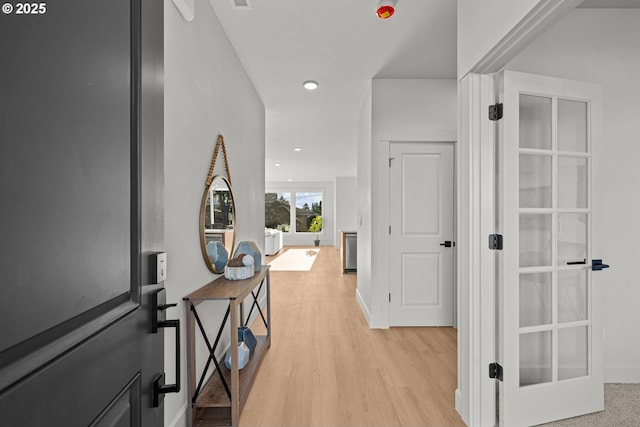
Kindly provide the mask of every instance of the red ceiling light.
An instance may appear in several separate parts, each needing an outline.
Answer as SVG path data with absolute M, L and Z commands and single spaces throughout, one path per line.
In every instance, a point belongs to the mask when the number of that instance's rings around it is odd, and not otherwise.
M 376 13 L 379 18 L 383 19 L 387 19 L 393 15 L 395 11 L 395 7 L 398 0 L 381 0 L 378 5 Z

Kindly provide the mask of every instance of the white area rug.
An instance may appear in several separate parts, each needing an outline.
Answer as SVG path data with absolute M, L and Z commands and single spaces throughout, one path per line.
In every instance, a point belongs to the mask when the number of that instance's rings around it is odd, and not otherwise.
M 289 249 L 268 264 L 271 266 L 271 271 L 309 271 L 313 264 L 320 249 Z

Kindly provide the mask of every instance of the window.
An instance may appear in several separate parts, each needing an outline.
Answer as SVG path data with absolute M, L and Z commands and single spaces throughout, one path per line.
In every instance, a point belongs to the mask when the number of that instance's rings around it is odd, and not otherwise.
M 320 191 L 304 191 L 290 192 L 286 191 L 280 192 L 273 191 L 265 193 L 265 227 L 280 230 L 286 232 L 306 233 L 309 232 L 309 227 L 315 218 L 322 215 L 322 203 L 323 193 Z M 290 208 L 295 205 L 295 210 Z
M 296 192 L 295 195 L 296 217 L 296 232 L 308 232 L 311 224 L 316 216 L 322 216 L 322 192 Z
M 287 192 L 267 192 L 265 195 L 265 228 L 275 229 L 286 232 L 290 231 L 291 199 L 291 193 Z

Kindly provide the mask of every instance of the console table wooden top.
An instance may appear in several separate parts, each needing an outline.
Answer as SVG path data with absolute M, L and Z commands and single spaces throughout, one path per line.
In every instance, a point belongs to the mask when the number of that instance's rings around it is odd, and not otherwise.
M 183 300 L 192 302 L 208 300 L 242 300 L 262 281 L 269 272 L 270 266 L 262 265 L 260 271 L 250 278 L 243 280 L 227 280 L 223 275 L 184 297 Z

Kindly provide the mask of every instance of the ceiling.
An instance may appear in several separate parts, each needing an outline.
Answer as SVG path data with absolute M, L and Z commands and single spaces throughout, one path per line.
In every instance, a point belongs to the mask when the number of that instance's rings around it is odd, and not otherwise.
M 399 0 L 395 14 L 385 21 L 375 15 L 379 0 L 250 0 L 251 9 L 236 9 L 233 4 L 242 0 L 209 0 L 264 104 L 266 111 L 266 181 L 333 181 L 335 177 L 356 176 L 357 163 L 356 152 L 359 114 L 372 78 L 456 78 L 456 0 Z M 320 86 L 313 93 L 302 88 L 302 82 L 310 79 L 318 81 Z M 302 151 L 294 152 L 294 146 L 302 147 Z

